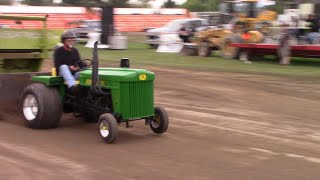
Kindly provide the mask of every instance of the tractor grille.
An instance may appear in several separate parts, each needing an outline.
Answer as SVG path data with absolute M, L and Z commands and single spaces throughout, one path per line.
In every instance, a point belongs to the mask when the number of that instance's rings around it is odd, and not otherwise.
M 153 81 L 140 81 L 138 82 L 125 82 L 121 83 L 121 103 L 122 119 L 139 119 L 152 116 L 154 115 L 154 104 L 153 85 Z

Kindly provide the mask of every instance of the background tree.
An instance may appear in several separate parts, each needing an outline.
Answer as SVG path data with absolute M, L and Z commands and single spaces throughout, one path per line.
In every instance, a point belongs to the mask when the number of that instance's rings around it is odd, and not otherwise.
M 272 10 L 276 11 L 278 13 L 282 14 L 284 9 L 285 3 L 284 1 L 280 0 L 276 0 L 276 4 L 270 7 L 269 9 Z M 287 2 L 289 2 L 288 0 Z
M 89 3 L 85 0 L 63 0 L 63 4 L 64 3 L 71 6 L 84 6 L 87 4 L 85 3 Z
M 58 4 L 53 3 L 52 0 L 23 0 L 22 3 L 23 4 L 29 5 L 32 6 L 54 6 Z
M 1 0 L 0 3 L 0 5 L 11 5 L 12 4 L 12 0 Z
M 219 9 L 219 4 L 224 1 L 222 0 L 188 0 L 180 7 L 185 8 L 192 12 L 213 11 L 218 11 Z M 293 2 L 289 0 L 275 0 L 276 2 L 276 4 L 275 5 L 266 7 L 267 9 L 275 11 L 281 14 L 283 13 L 284 6 L 285 2 Z
M 201 0 L 188 0 L 188 1 L 181 5 L 181 7 L 186 9 L 190 11 L 191 12 L 197 12 L 206 11 L 207 7 L 206 9 L 206 5 L 203 4 Z
M 142 4 L 147 4 L 152 0 L 140 0 L 138 1 Z
M 131 8 L 152 8 L 152 6 L 148 3 L 144 4 L 128 4 L 128 7 Z
M 148 3 L 152 0 L 139 0 L 140 3 L 138 4 L 130 4 L 130 7 L 135 8 L 151 8 L 151 5 Z
M 128 7 L 129 6 L 128 1 L 130 0 L 109 0 L 108 5 L 115 7 Z
M 24 0 L 23 3 L 24 4 L 30 5 L 33 6 L 41 6 L 42 4 L 42 0 Z
M 129 6 L 128 1 L 130 0 L 88 0 L 63 0 L 63 3 L 67 5 L 74 6 L 94 7 L 96 7 L 104 5 L 109 5 L 115 7 L 127 7 Z
M 210 11 L 219 11 L 219 5 L 221 2 L 221 0 L 208 0 L 207 5 L 208 3 L 207 10 Z
M 176 6 L 175 2 L 171 1 L 173 0 L 169 0 L 165 2 L 162 7 L 165 8 L 175 8 Z

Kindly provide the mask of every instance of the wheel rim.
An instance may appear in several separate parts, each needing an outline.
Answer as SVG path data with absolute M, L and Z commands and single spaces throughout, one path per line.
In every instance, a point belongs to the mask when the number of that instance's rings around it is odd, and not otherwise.
M 160 126 L 161 120 L 160 115 L 157 115 L 155 116 L 153 121 L 151 121 L 151 126 L 154 128 L 159 128 Z
M 23 104 L 23 111 L 25 118 L 29 121 L 34 120 L 36 117 L 38 113 L 39 109 L 37 100 L 35 96 L 31 94 L 28 94 L 25 98 Z
M 109 133 L 110 133 L 109 128 L 109 127 L 108 123 L 107 123 L 103 121 L 100 123 L 100 132 L 101 136 L 105 138 L 108 137 Z

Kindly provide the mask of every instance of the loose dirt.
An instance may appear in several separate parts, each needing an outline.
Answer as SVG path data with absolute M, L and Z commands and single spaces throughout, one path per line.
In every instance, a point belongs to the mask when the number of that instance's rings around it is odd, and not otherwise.
M 2 112 L 0 116 L 0 179 L 107 179 L 190 179 L 203 180 L 222 179 L 318 179 L 320 175 L 320 119 L 319 115 L 320 99 L 320 84 L 318 79 L 298 79 L 274 76 L 215 72 L 185 69 L 173 69 L 154 67 L 140 67 L 150 69 L 156 73 L 155 88 L 155 99 L 156 105 L 166 107 L 170 117 L 170 123 L 168 132 L 162 135 L 155 135 L 143 121 L 132 122 L 133 128 L 126 129 L 124 125 L 119 126 L 119 137 L 115 144 L 108 145 L 102 143 L 99 137 L 96 124 L 88 124 L 79 118 L 75 118 L 69 114 L 64 115 L 59 128 L 50 130 L 32 130 L 24 127 L 19 112 L 13 113 L 9 111 Z

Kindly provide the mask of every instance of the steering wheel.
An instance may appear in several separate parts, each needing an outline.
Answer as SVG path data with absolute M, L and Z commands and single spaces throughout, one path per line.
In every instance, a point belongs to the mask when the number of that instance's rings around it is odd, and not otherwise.
M 81 71 L 83 71 L 87 69 L 92 67 L 93 61 L 94 60 L 88 59 L 84 59 L 77 61 L 74 65 Z M 81 69 L 80 64 L 84 65 L 83 66 Z

